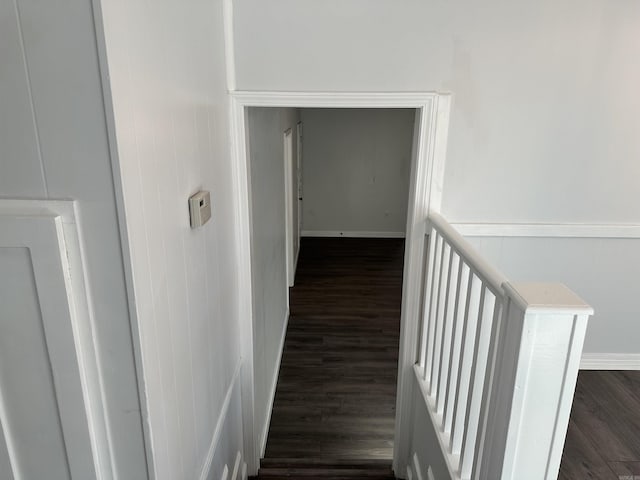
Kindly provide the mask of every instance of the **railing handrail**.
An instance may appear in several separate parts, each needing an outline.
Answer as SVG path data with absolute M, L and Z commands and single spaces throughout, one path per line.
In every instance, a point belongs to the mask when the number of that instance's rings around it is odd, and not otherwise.
M 588 318 L 594 310 L 564 285 L 549 283 L 512 283 L 490 263 L 441 215 L 431 211 L 425 220 L 428 242 L 426 246 L 421 328 L 418 357 L 414 371 L 451 480 L 472 480 L 551 479 L 557 477 Z
M 503 284 L 508 282 L 508 278 L 486 261 L 464 237 L 454 228 L 450 224 L 446 219 L 436 212 L 430 212 L 428 216 L 428 221 L 432 227 L 440 233 L 454 249 L 459 256 L 463 257 L 465 261 L 474 272 L 477 275 L 486 283 L 492 287 L 493 293 L 502 296 L 504 295 Z

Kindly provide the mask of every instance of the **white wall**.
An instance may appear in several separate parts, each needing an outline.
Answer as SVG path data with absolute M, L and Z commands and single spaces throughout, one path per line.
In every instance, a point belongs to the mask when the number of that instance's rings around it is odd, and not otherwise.
M 640 202 L 633 202 L 639 166 L 640 138 L 635 134 L 640 101 L 636 86 L 640 81 L 640 63 L 628 61 L 640 53 L 640 5 L 634 0 L 612 2 L 574 0 L 508 3 L 496 0 L 475 5 L 460 2 L 361 0 L 349 1 L 275 0 L 266 4 L 258 0 L 239 0 L 235 6 L 237 85 L 241 90 L 380 91 L 449 91 L 454 94 L 444 200 L 445 213 L 454 220 L 472 219 L 640 222 Z M 291 45 L 290 37 L 301 39 Z
M 222 1 L 168 1 L 161 4 L 124 0 L 103 2 L 104 25 L 117 148 L 122 185 L 135 300 L 135 313 L 141 351 L 142 369 L 155 474 L 157 479 L 220 478 L 225 464 L 231 469 L 243 441 L 239 422 L 229 420 L 240 415 L 236 381 L 240 358 L 235 259 L 235 231 L 231 189 L 228 100 L 226 91 Z M 201 228 L 192 230 L 189 225 L 188 197 L 200 189 L 211 190 L 212 220 Z
M 254 324 L 254 362 L 256 429 L 264 448 L 272 402 L 277 378 L 288 314 L 288 289 L 286 269 L 285 214 L 284 132 L 291 127 L 294 137 L 294 155 L 296 151 L 296 126 L 299 120 L 299 112 L 295 109 L 273 108 L 249 108 L 247 112 L 252 229 L 251 250 L 253 278 Z
M 513 282 L 532 281 L 560 282 L 569 286 L 581 297 L 588 300 L 596 313 L 589 321 L 588 333 L 583 350 L 587 354 L 610 353 L 621 354 L 638 352 L 638 346 L 636 329 L 640 318 L 635 302 L 640 296 L 640 282 L 636 279 L 640 268 L 640 242 L 636 239 L 513 237 L 468 237 L 469 241 Z
M 52 3 L 20 0 L 13 2 L 0 2 L 0 152 L 0 198 L 73 199 L 77 201 L 79 236 L 88 290 L 88 299 L 107 423 L 113 473 L 118 478 L 146 478 L 144 443 L 130 326 L 111 165 L 91 2 L 65 1 Z
M 413 130 L 415 111 L 411 109 L 303 109 L 300 114 L 304 125 L 303 154 L 303 231 L 310 236 L 329 232 L 392 233 L 403 235 L 406 227 Z
M 640 63 L 628 60 L 640 56 L 640 3 L 634 0 L 610 2 L 573 0 L 506 3 L 498 0 L 476 3 L 409 0 L 401 3 L 382 0 L 327 1 L 301 0 L 238 0 L 235 7 L 237 84 L 243 90 L 378 91 L 447 91 L 453 94 L 442 211 L 450 221 L 484 222 L 617 223 L 640 224 L 640 205 L 637 194 L 640 171 L 640 138 L 637 127 L 640 114 Z M 593 351 L 628 349 L 627 338 L 638 337 L 638 328 L 618 317 L 605 320 L 611 336 L 620 341 L 601 340 L 596 329 L 588 331 L 587 348 Z M 625 300 L 623 310 L 638 313 L 632 302 Z M 600 277 L 603 292 L 608 290 L 609 278 Z M 578 271 L 567 265 L 566 276 L 576 276 Z M 616 264 L 625 260 L 621 254 L 614 259 Z M 592 271 L 598 277 L 607 270 Z

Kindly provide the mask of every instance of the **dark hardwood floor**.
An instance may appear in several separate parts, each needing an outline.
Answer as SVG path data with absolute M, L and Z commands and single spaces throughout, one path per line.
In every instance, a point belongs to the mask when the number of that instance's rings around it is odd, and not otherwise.
M 303 238 L 295 282 L 291 291 L 290 316 L 266 449 L 265 458 L 348 459 L 392 459 L 404 241 L 397 239 Z
M 295 285 L 291 292 L 291 312 L 265 455 L 258 478 L 306 478 L 366 478 L 393 479 L 389 461 L 392 457 L 403 255 L 403 241 L 392 239 L 325 239 L 303 238 Z M 640 371 L 580 371 L 559 476 L 559 480 L 640 480 Z
M 640 371 L 581 371 L 579 375 L 559 475 L 559 480 L 584 480 L 588 479 L 609 480 L 640 480 Z
M 395 480 L 390 461 L 368 460 L 350 460 L 346 461 L 317 459 L 312 461 L 297 459 L 276 460 L 272 459 L 263 459 L 258 476 L 250 480 L 292 480 L 296 479 L 313 480 Z

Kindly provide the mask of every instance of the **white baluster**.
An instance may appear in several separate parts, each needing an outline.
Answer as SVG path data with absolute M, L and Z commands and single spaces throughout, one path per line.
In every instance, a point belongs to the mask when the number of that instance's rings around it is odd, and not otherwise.
M 468 289 L 467 302 L 465 310 L 465 318 L 462 335 L 462 348 L 460 354 L 460 366 L 458 374 L 458 387 L 456 394 L 454 406 L 452 432 L 451 437 L 451 452 L 455 455 L 460 455 L 464 432 L 466 425 L 466 406 L 469 393 L 472 365 L 474 354 L 475 338 L 479 308 L 480 297 L 482 288 L 482 281 L 472 273 L 470 280 L 470 285 Z
M 474 457 L 478 428 L 485 376 L 495 309 L 495 296 L 483 285 L 480 304 L 479 326 L 476 332 L 474 360 L 471 375 L 471 389 L 466 408 L 467 424 L 464 435 L 460 461 L 460 473 L 463 480 L 470 478 Z
M 468 266 L 461 261 L 460 265 L 461 269 L 459 276 L 459 286 L 457 290 L 456 307 L 454 315 L 454 326 L 452 340 L 452 345 L 450 358 L 449 377 L 449 381 L 446 394 L 443 431 L 449 435 L 451 432 L 453 415 L 455 402 L 454 401 L 457 392 L 458 380 L 463 333 L 465 323 L 469 289 L 468 288 L 472 274 Z
M 438 415 L 443 415 L 446 395 L 446 389 L 450 374 L 450 362 L 452 335 L 454 320 L 455 310 L 457 303 L 460 280 L 459 276 L 460 270 L 460 257 L 452 251 L 452 259 L 448 284 L 446 308 L 444 318 L 443 338 L 439 366 L 439 384 L 436 402 L 436 411 Z
M 426 361 L 425 364 L 425 374 L 424 379 L 427 383 L 431 381 L 431 370 L 433 359 L 435 329 L 437 306 L 441 285 L 440 281 L 442 273 L 442 257 L 444 249 L 444 238 L 438 233 L 436 243 L 433 279 L 430 298 L 429 317 L 427 335 Z
M 425 257 L 427 259 L 423 295 L 423 307 L 422 314 L 421 335 L 419 351 L 419 365 L 424 370 L 426 364 L 427 344 L 429 321 L 429 313 L 431 305 L 431 294 L 433 282 L 435 265 L 434 266 L 436 241 L 437 233 L 431 228 L 428 238 L 428 242 L 425 242 L 427 246 L 427 253 Z M 425 376 L 423 371 L 423 378 Z
M 430 386 L 430 396 L 437 396 L 439 375 L 440 371 L 439 367 L 440 365 L 444 325 L 447 303 L 447 298 L 449 291 L 449 283 L 448 281 L 451 270 L 452 258 L 453 252 L 450 245 L 446 244 L 443 250 L 442 267 L 442 274 L 440 280 L 440 287 L 436 319 L 435 338 L 432 367 Z
M 478 471 L 478 466 L 484 452 L 485 442 L 484 432 L 486 431 L 489 420 L 489 399 L 493 385 L 498 347 L 498 337 L 503 319 L 503 310 L 505 299 L 503 293 L 500 297 L 496 297 L 496 303 L 494 309 L 491 331 L 491 335 L 489 351 L 487 359 L 488 362 L 486 370 L 483 388 L 478 429 L 479 433 L 475 448 L 474 457 L 473 473 Z M 476 479 L 476 475 L 472 473 L 472 477 Z

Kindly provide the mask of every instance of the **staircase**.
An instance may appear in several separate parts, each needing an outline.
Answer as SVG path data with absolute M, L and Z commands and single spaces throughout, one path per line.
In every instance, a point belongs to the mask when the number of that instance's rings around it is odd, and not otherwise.
M 258 475 L 249 479 L 270 480 L 288 479 L 315 480 L 324 480 L 328 479 L 339 480 L 353 480 L 357 479 L 376 480 L 395 480 L 390 462 L 386 460 L 367 460 L 295 459 L 282 459 L 266 458 L 261 460 Z

